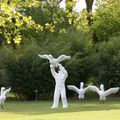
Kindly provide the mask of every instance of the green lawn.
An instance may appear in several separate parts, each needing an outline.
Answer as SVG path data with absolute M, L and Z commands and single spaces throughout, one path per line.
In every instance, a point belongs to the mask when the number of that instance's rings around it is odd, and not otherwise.
M 105 104 L 101 104 L 98 100 L 87 100 L 83 102 L 81 102 L 78 100 L 69 100 L 69 108 L 67 109 L 62 109 L 61 105 L 60 103 L 60 108 L 55 110 L 50 108 L 52 104 L 52 101 L 48 101 L 30 102 L 6 102 L 4 111 L 0 110 L 0 120 L 120 120 L 120 99 L 117 99 L 113 100 L 108 100 Z

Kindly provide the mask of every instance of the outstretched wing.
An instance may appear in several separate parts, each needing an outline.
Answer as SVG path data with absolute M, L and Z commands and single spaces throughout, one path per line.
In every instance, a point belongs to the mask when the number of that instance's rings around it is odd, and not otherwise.
M 105 92 L 106 97 L 107 96 L 114 93 L 117 93 L 119 89 L 119 87 L 115 87 L 117 88 L 111 88 L 106 91 Z
M 84 88 L 84 93 L 88 92 L 90 89 L 89 85 L 88 87 Z
M 43 59 L 48 59 L 50 62 L 51 59 L 49 55 L 45 54 L 41 55 L 42 54 L 38 54 L 39 57 Z
M 8 89 L 7 88 L 4 92 L 6 96 L 10 91 L 11 89 L 11 87 Z
M 62 55 L 58 57 L 57 60 L 58 63 L 67 59 L 70 59 L 72 57 L 70 56 Z
M 100 90 L 95 86 L 87 86 L 89 87 L 89 91 L 90 90 L 99 94 L 100 94 Z
M 72 85 L 68 85 L 67 88 L 70 90 L 72 90 L 78 93 L 79 95 L 79 90 L 76 86 Z

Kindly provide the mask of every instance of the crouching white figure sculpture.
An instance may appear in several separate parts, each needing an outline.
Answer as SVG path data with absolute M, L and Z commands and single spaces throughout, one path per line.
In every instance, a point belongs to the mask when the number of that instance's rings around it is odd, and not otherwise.
M 65 83 L 66 79 L 68 76 L 68 74 L 64 67 L 58 62 L 60 62 L 64 60 L 72 58 L 70 56 L 62 55 L 57 58 L 53 58 L 53 56 L 51 55 L 46 55 L 48 54 L 40 55 L 39 53 L 39 57 L 44 59 L 48 59 L 50 63 L 50 69 L 53 77 L 54 77 L 56 85 L 55 84 L 54 97 L 53 104 L 52 108 L 58 108 L 60 96 L 61 96 L 62 101 L 63 105 L 63 108 L 67 108 L 68 106 L 66 95 Z M 55 68 L 58 67 L 59 69 L 57 73 L 55 70 Z
M 84 87 L 84 83 L 82 82 L 80 82 L 80 88 L 79 90 L 76 86 L 72 85 L 69 85 L 67 86 L 69 90 L 72 90 L 78 93 L 79 96 L 78 97 L 81 101 L 84 100 L 84 95 L 88 90 L 89 92 L 89 86 L 85 88 L 82 87 Z
M 57 74 L 56 70 L 55 72 L 55 67 L 52 65 L 50 65 L 52 75 L 54 78 L 56 83 L 55 88 L 54 95 L 54 99 L 52 108 L 58 108 L 60 96 L 61 96 L 63 107 L 63 108 L 67 108 L 68 106 L 66 95 L 65 85 L 65 81 L 68 76 L 68 74 L 64 67 L 60 64 L 58 64 L 59 69 Z
M 99 100 L 102 101 L 103 101 L 103 104 L 106 100 L 106 97 L 110 95 L 110 94 L 117 93 L 119 91 L 119 87 L 111 88 L 105 91 L 104 89 L 104 85 L 102 83 L 100 86 L 100 89 L 95 86 L 89 86 L 89 89 L 94 92 L 96 92 L 99 96 Z
M 11 86 L 10 88 L 5 90 L 5 87 L 2 87 L 1 89 L 0 102 L 1 107 L 3 110 L 3 105 L 6 99 L 6 95 L 8 94 L 11 89 Z

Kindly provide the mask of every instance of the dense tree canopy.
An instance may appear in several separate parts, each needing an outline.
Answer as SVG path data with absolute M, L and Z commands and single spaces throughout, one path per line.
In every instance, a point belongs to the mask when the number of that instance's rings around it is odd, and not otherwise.
M 119 1 L 113 0 L 100 0 L 98 3 L 98 8 L 97 12 L 95 12 L 94 18 L 94 22 L 93 27 L 95 30 L 99 41 L 108 41 L 109 39 L 109 37 L 113 36 L 119 33 L 120 31 L 120 8 L 118 4 L 120 1 L 118 0 Z
M 42 26 L 40 25 L 38 25 L 33 21 L 31 16 L 26 16 L 25 14 L 26 6 L 27 8 L 29 7 L 36 6 L 39 2 L 37 0 L 29 1 L 30 0 L 26 1 L 18 0 L 19 1 L 13 0 L 1 0 L 0 3 L 0 32 L 1 40 L 1 44 L 12 44 L 13 48 L 16 48 L 16 44 L 20 44 L 22 40 L 21 30 L 30 28 L 34 28 L 40 30 L 42 30 Z

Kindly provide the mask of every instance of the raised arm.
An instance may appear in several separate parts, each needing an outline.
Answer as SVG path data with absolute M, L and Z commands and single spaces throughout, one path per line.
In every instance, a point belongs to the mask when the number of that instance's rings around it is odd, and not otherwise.
M 51 63 L 50 68 L 53 78 L 54 77 L 57 75 L 57 72 L 56 72 L 54 67 Z
M 68 77 L 68 74 L 64 67 L 59 63 L 58 65 L 61 72 L 62 71 L 64 73 L 66 78 Z
M 4 93 L 6 95 L 10 92 L 11 88 L 10 86 L 10 88 L 5 90 Z

